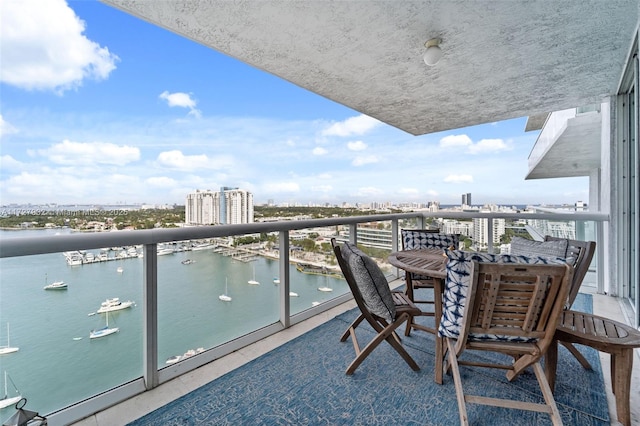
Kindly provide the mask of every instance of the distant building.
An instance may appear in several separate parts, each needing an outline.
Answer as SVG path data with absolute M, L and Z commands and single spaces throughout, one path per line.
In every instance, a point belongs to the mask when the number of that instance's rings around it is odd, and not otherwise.
M 462 199 L 461 204 L 463 207 L 466 206 L 471 206 L 472 204 L 471 197 L 471 193 L 464 193 L 466 194 L 462 194 Z
M 193 193 L 187 194 L 185 205 L 185 223 L 188 225 L 207 225 L 254 223 L 254 211 L 253 194 L 245 190 L 234 188 L 223 187 L 219 192 L 214 192 L 209 190 L 203 191 L 197 190 Z
M 473 218 L 473 239 L 474 243 L 478 249 L 484 249 L 488 247 L 489 240 L 491 239 L 494 245 L 500 242 L 501 237 L 505 234 L 506 226 L 505 218 L 492 218 L 492 235 L 489 235 L 489 219 L 485 218 Z

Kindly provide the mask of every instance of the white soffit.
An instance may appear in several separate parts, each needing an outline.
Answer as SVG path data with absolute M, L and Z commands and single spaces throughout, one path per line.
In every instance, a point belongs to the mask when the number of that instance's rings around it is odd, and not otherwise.
M 600 102 L 604 97 L 615 93 L 638 19 L 638 0 L 565 0 L 402 1 L 394 0 L 383 1 L 183 0 L 101 0 L 108 4 L 270 73 L 311 91 L 415 135 L 532 115 Z M 434 67 L 427 67 L 423 61 L 424 43 L 432 37 L 441 37 L 443 57 Z

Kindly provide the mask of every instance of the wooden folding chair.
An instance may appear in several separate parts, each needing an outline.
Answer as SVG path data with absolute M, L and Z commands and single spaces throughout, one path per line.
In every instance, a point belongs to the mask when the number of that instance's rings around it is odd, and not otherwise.
M 566 258 L 570 260 L 570 264 L 573 268 L 573 277 L 565 306 L 565 310 L 570 310 L 576 298 L 582 284 L 582 282 L 587 273 L 595 253 L 596 243 L 591 241 L 568 240 L 567 253 Z M 560 341 L 580 363 L 586 369 L 590 370 L 592 367 L 588 361 L 571 342 Z M 546 235 L 544 241 L 551 241 L 563 239 Z M 551 388 L 553 391 L 555 383 L 555 377 L 548 377 Z M 565 317 L 561 316 L 561 324 Z
M 471 403 L 549 413 L 554 425 L 562 424 L 561 418 L 540 362 L 552 340 L 568 293 L 572 272 L 568 265 L 537 265 L 506 263 L 483 263 L 473 262 L 472 277 L 467 292 L 462 321 L 458 337 L 444 332 L 445 348 L 445 371 L 450 369 L 454 379 L 461 424 L 468 425 L 466 403 Z M 532 366 L 545 400 L 544 404 L 464 394 L 459 365 L 507 369 L 507 380 L 512 381 L 527 367 Z M 463 361 L 458 358 L 466 350 L 498 352 L 510 355 L 514 360 L 509 365 Z
M 459 236 L 455 234 L 441 234 L 438 229 L 401 229 L 402 250 L 409 250 L 427 248 L 440 248 L 444 250 L 453 247 L 457 249 L 459 242 Z M 405 293 L 411 301 L 417 304 L 422 304 L 435 305 L 435 299 L 416 299 L 415 295 L 417 289 L 434 289 L 434 280 L 439 279 L 427 276 L 415 274 L 407 271 L 405 275 L 406 288 Z M 412 328 L 415 328 L 435 334 L 438 331 L 433 328 L 415 323 L 413 317 L 407 324 L 404 335 L 408 336 Z M 439 314 L 434 306 L 433 311 L 422 311 L 422 316 L 428 316 L 432 317 Z
M 374 261 L 351 243 L 345 243 L 341 248 L 333 238 L 331 241 L 336 258 L 361 313 L 342 335 L 340 341 L 344 342 L 350 336 L 356 353 L 356 357 L 347 368 L 346 374 L 351 375 L 371 352 L 383 341 L 387 341 L 400 355 L 414 371 L 419 371 L 419 367 L 402 345 L 396 329 L 415 315 L 420 315 L 421 311 L 403 292 L 391 291 L 385 276 Z M 362 349 L 356 337 L 356 329 L 365 320 L 375 331 L 377 335 Z

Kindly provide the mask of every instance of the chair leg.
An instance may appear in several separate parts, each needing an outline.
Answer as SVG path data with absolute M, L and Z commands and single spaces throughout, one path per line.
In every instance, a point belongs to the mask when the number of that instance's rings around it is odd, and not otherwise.
M 447 347 L 444 351 L 448 352 L 448 363 L 451 369 L 454 381 L 455 388 L 458 406 L 459 407 L 460 425 L 468 426 L 468 419 L 464 394 L 457 359 L 455 348 L 452 340 L 448 338 L 444 338 Z
M 547 381 L 552 393 L 554 391 L 555 385 L 557 368 L 558 348 L 558 339 L 553 338 L 544 356 L 545 364 L 545 373 Z
M 547 406 L 551 409 L 551 413 L 550 413 L 553 425 L 555 426 L 559 426 L 563 424 L 560 414 L 554 399 L 552 391 L 546 378 L 545 373 L 541 366 L 539 362 L 535 362 L 532 367 L 533 367 L 534 371 L 540 387 Z
M 346 374 L 349 375 L 353 374 L 357 368 L 364 360 L 382 341 L 386 340 L 401 356 L 414 371 L 419 371 L 420 369 L 418 365 L 404 348 L 392 335 L 397 327 L 398 327 L 409 318 L 409 314 L 402 314 L 396 321 L 384 328 L 384 330 L 377 334 L 373 340 L 359 353 L 346 370 Z
M 407 273 L 405 278 L 405 282 L 406 286 L 405 293 L 409 299 L 413 302 L 414 300 L 414 293 L 413 284 L 409 274 Z M 414 318 L 412 317 L 411 316 L 407 322 L 405 330 L 405 336 L 409 336 L 414 322 Z
M 343 334 L 340 339 L 341 342 L 344 342 L 350 336 L 350 332 L 353 328 L 354 331 L 358 326 L 365 318 L 364 314 L 360 314 L 351 324 Z

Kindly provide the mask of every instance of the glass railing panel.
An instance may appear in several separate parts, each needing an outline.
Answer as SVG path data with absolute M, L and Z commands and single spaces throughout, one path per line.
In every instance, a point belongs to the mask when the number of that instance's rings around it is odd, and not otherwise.
M 330 241 L 332 237 L 342 242 L 348 240 L 348 226 L 321 227 L 295 231 L 290 231 L 290 263 L 289 267 L 290 281 L 290 311 L 292 315 L 296 314 L 350 292 L 349 288 L 340 270 L 332 250 Z
M 581 241 L 595 241 L 597 246 L 599 244 L 597 237 L 597 230 L 598 224 L 593 221 L 557 220 L 529 219 L 525 221 L 526 223 L 526 229 L 527 233 L 526 237 L 537 240 L 543 240 L 547 234 L 554 237 L 571 239 Z M 592 291 L 597 288 L 598 282 L 597 264 L 597 250 L 592 260 L 589 270 L 582 283 L 582 287 L 588 287 Z M 507 238 L 504 243 L 509 243 L 511 239 Z
M 160 368 L 199 352 L 217 346 L 279 321 L 279 306 L 278 293 L 273 281 L 278 269 L 277 261 L 261 255 L 258 243 L 243 244 L 243 236 L 221 241 L 182 242 L 174 244 L 175 252 L 164 256 L 160 244 L 158 250 L 158 360 Z
M 142 308 L 134 304 L 123 310 L 110 313 L 108 317 L 108 327 L 119 331 L 90 339 L 90 332 L 107 326 L 107 313 L 96 313 L 107 298 L 118 297 L 124 301 L 136 301 L 141 299 L 141 276 L 132 265 L 140 263 L 138 258 L 125 261 L 116 260 L 109 249 L 110 260 L 96 260 L 100 249 L 73 253 L 81 263 L 67 262 L 70 254 L 56 253 L 0 259 L 0 347 L 9 345 L 20 349 L 16 352 L 0 355 L 1 382 L 4 387 L 4 371 L 9 375 L 8 396 L 16 395 L 14 384 L 21 396 L 28 399 L 30 409 L 43 413 L 51 412 L 81 401 L 142 376 Z M 9 237 L 30 236 L 50 236 L 54 238 L 67 230 L 0 231 Z M 14 405 L 0 410 L 0 416 L 6 420 L 14 411 Z M 62 281 L 55 290 L 43 287 Z M 123 274 L 116 271 L 121 262 L 124 266 Z

